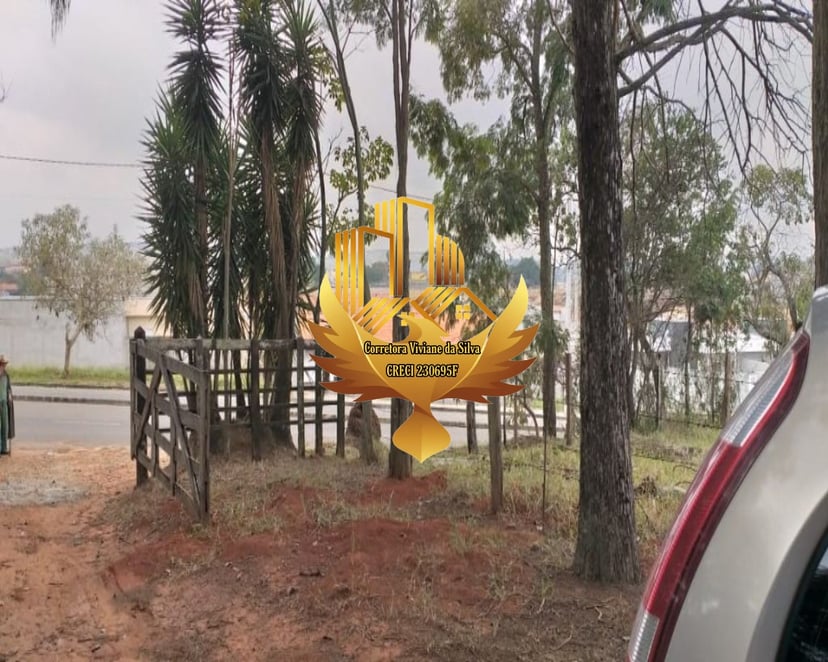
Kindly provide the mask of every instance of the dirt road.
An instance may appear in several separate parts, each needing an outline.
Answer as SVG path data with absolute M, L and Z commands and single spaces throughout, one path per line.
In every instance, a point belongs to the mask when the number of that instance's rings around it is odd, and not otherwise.
M 117 592 L 105 574 L 106 560 L 117 548 L 113 532 L 95 522 L 107 497 L 117 494 L 128 479 L 128 467 L 122 462 L 125 451 L 84 449 L 49 453 L 17 450 L 9 457 L 0 457 L 0 660 L 60 659 L 65 660 L 109 659 L 135 659 L 129 651 L 137 650 L 136 619 L 117 605 Z
M 440 470 L 401 483 L 383 478 L 382 468 L 370 469 L 334 458 L 280 459 L 269 466 L 253 467 L 248 456 L 237 462 L 215 461 L 213 522 L 207 529 L 193 525 L 177 501 L 150 482 L 149 489 L 133 492 L 134 468 L 125 449 L 18 450 L 0 460 L 0 662 L 52 660 L 330 660 L 450 660 L 482 662 L 489 660 L 602 661 L 622 658 L 639 588 L 581 584 L 567 569 L 568 543 L 542 538 L 530 521 L 488 518 L 483 505 L 448 484 Z

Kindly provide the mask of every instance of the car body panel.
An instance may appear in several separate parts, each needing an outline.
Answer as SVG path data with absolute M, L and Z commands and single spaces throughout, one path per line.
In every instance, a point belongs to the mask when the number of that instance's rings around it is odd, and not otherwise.
M 686 662 L 718 660 L 774 660 L 801 578 L 828 526 L 828 289 L 815 293 L 808 322 L 811 346 L 804 382 L 794 406 L 744 478 L 709 542 L 686 595 L 667 652 L 666 660 Z

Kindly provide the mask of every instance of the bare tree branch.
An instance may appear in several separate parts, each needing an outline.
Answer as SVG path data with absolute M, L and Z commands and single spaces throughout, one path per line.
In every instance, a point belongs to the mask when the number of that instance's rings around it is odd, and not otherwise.
M 631 29 L 626 40 L 632 43 L 616 52 L 616 60 L 619 65 L 627 58 L 642 51 L 657 52 L 676 46 L 686 46 L 689 38 L 681 34 L 696 27 L 694 35 L 704 34 L 714 30 L 715 26 L 734 18 L 746 19 L 752 22 L 781 23 L 789 25 L 802 34 L 809 42 L 813 42 L 813 26 L 811 15 L 781 2 L 775 2 L 761 4 L 748 4 L 726 7 L 717 12 L 703 14 L 672 23 L 645 36 L 640 36 L 636 28 Z
M 743 173 L 755 155 L 761 152 L 759 140 L 768 135 L 774 137 L 776 144 L 803 155 L 808 152 L 809 110 L 802 100 L 802 91 L 791 87 L 792 72 L 788 62 L 797 55 L 802 56 L 797 44 L 811 44 L 813 37 L 813 22 L 810 12 L 781 1 L 753 3 L 749 0 L 730 0 L 718 11 L 708 13 L 701 0 L 694 3 L 698 13 L 644 35 L 637 18 L 632 17 L 624 0 L 620 2 L 627 24 L 625 36 L 616 58 L 620 78 L 619 97 L 641 92 L 665 103 L 687 104 L 667 94 L 659 82 L 659 73 L 691 47 L 701 46 L 703 56 L 704 94 L 701 111 L 703 122 L 710 129 L 718 125 L 732 148 L 740 169 Z M 633 74 L 623 69 L 634 55 L 638 62 L 638 71 Z
M 548 9 L 551 22 L 561 41 L 569 54 L 573 56 L 574 52 L 572 45 L 565 37 L 556 16 L 556 14 L 559 10 L 554 4 L 553 0 L 547 0 Z

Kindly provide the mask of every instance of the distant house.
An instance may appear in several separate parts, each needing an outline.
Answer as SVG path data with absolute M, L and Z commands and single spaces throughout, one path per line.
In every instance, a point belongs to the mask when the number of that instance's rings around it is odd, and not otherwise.
M 650 341 L 655 352 L 660 356 L 664 370 L 663 381 L 669 393 L 678 394 L 684 392 L 684 370 L 687 346 L 688 322 L 677 315 L 673 318 L 655 320 L 650 327 Z M 735 335 L 733 344 L 727 350 L 731 368 L 731 379 L 735 394 L 734 406 L 744 399 L 766 370 L 773 358 L 767 348 L 765 339 L 753 330 L 747 334 L 740 332 Z M 724 348 L 710 346 L 702 340 L 694 348 L 690 357 L 689 370 L 697 405 L 703 404 L 708 396 L 712 384 L 718 391 L 724 384 Z
M 667 368 L 679 368 L 684 366 L 687 348 L 688 321 L 680 319 L 660 319 L 653 322 L 650 327 L 650 338 L 654 351 L 663 356 Z M 765 339 L 753 330 L 747 334 L 737 332 L 734 345 L 728 351 L 737 359 L 734 369 L 741 372 L 763 372 L 772 358 L 766 347 Z M 695 357 L 713 354 L 724 354 L 721 348 L 712 348 L 702 341 L 694 351 Z

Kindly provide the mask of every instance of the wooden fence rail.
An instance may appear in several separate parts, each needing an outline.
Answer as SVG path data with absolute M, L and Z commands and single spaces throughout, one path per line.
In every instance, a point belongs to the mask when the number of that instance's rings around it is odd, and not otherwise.
M 251 452 L 254 460 L 263 457 L 262 431 L 280 422 L 288 425 L 299 456 L 307 453 L 307 426 L 313 426 L 314 453 L 324 454 L 323 425 L 332 422 L 336 427 L 336 454 L 344 457 L 345 443 L 345 395 L 329 392 L 321 386 L 330 376 L 308 358 L 311 352 L 322 356 L 323 352 L 315 343 L 303 340 L 175 339 L 159 337 L 147 338 L 139 327 L 130 343 L 131 371 L 131 446 L 136 465 L 136 482 L 140 485 L 152 475 L 185 501 L 188 507 L 201 520 L 207 520 L 209 510 L 209 455 L 229 446 L 233 428 L 250 429 Z M 291 387 L 276 383 L 278 372 L 277 357 L 284 356 L 286 349 L 290 358 Z M 288 402 L 277 402 L 275 394 L 281 391 L 289 394 Z

